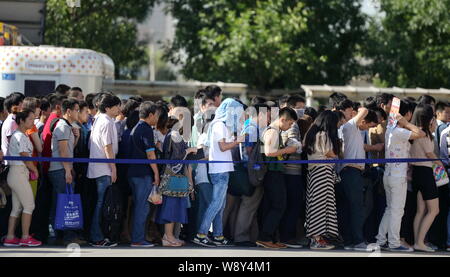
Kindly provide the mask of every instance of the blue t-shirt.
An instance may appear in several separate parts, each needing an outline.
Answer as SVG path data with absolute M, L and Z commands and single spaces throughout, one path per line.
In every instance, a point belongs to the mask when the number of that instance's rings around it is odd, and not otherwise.
M 129 141 L 130 149 L 130 159 L 147 159 L 147 153 L 156 150 L 153 131 L 152 127 L 144 121 L 140 120 L 138 124 L 135 126 L 131 132 Z M 128 172 L 128 176 L 135 177 L 152 176 L 153 172 L 149 164 L 136 164 L 129 167 Z

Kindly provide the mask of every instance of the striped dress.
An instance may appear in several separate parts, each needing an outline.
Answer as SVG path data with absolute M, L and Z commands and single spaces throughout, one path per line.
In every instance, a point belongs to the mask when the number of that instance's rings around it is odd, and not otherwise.
M 308 168 L 307 183 L 306 212 L 306 218 L 305 225 L 307 237 L 311 238 L 315 236 L 321 236 L 329 238 L 336 238 L 338 235 L 338 226 L 335 195 L 335 184 L 338 178 L 334 168 L 334 164 L 309 164 Z M 327 138 L 325 133 L 321 132 L 317 134 L 315 147 L 315 151 L 312 155 L 308 155 L 308 160 L 318 160 L 327 159 L 324 155 L 333 149 Z

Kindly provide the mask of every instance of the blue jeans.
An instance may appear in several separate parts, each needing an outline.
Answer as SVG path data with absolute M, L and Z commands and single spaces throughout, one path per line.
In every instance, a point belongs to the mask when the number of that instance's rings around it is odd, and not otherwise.
M 196 193 L 196 198 L 198 198 L 198 202 L 196 218 L 196 230 L 200 230 L 199 229 L 207 209 L 209 206 L 212 200 L 213 189 L 213 185 L 209 183 L 201 183 L 196 186 L 197 195 Z
M 54 229 L 55 227 L 56 206 L 57 200 L 57 195 L 61 193 L 62 194 L 66 194 L 66 189 L 65 168 L 59 170 L 53 171 L 49 171 L 48 174 L 49 179 L 52 185 L 52 199 L 50 215 L 50 222 Z M 77 233 L 71 230 L 61 231 L 57 231 L 58 236 L 63 236 L 64 240 L 69 241 L 77 237 Z M 74 187 L 74 183 L 72 183 L 71 186 Z
M 225 172 L 227 173 L 210 174 L 210 178 L 213 186 L 212 200 L 206 211 L 199 229 L 198 233 L 203 234 L 207 234 L 212 223 L 213 225 L 213 236 L 218 237 L 223 235 L 223 226 L 222 219 L 226 201 L 226 194 L 228 187 L 229 176 L 229 172 Z
M 131 189 L 132 193 L 132 197 L 134 205 L 131 238 L 132 243 L 137 243 L 145 241 L 145 232 L 146 222 L 150 209 L 150 204 L 147 199 L 151 192 L 152 188 L 152 180 L 151 176 L 133 177 L 129 176 L 128 179 Z
M 91 231 L 91 240 L 94 242 L 98 242 L 103 240 L 104 236 L 101 229 L 100 223 L 102 210 L 104 199 L 104 195 L 107 188 L 108 187 L 112 185 L 111 176 L 106 176 L 106 175 L 95 179 L 95 180 L 97 187 L 97 202 L 92 222 Z

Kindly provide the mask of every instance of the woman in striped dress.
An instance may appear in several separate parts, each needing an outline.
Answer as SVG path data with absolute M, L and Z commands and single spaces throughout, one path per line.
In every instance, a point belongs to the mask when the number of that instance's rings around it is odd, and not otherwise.
M 307 188 L 306 211 L 306 220 L 305 224 L 306 230 L 306 236 L 311 239 L 310 249 L 315 250 L 329 250 L 334 248 L 334 246 L 326 242 L 325 238 L 334 238 L 338 236 L 338 225 L 336 207 L 334 186 L 337 181 L 337 174 L 335 173 L 334 164 L 330 163 L 318 164 L 308 164 Z M 305 136 L 304 144 L 305 150 L 308 155 L 308 160 L 326 160 L 336 158 L 340 152 L 340 145 L 337 132 L 339 119 L 336 113 L 331 111 L 323 111 L 317 118 Z

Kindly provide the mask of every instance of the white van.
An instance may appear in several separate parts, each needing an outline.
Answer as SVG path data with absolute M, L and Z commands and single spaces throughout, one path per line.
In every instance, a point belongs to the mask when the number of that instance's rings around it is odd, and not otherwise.
M 114 64 L 111 58 L 104 54 L 92 50 L 47 46 L 39 46 L 35 47 L 23 46 L 0 46 L 0 96 L 5 97 L 13 92 L 21 92 L 28 96 L 45 95 L 54 91 L 55 87 L 59 84 L 65 84 L 71 87 L 80 87 L 83 91 L 85 95 L 89 93 L 98 93 L 103 87 L 103 83 L 110 83 L 114 82 Z

